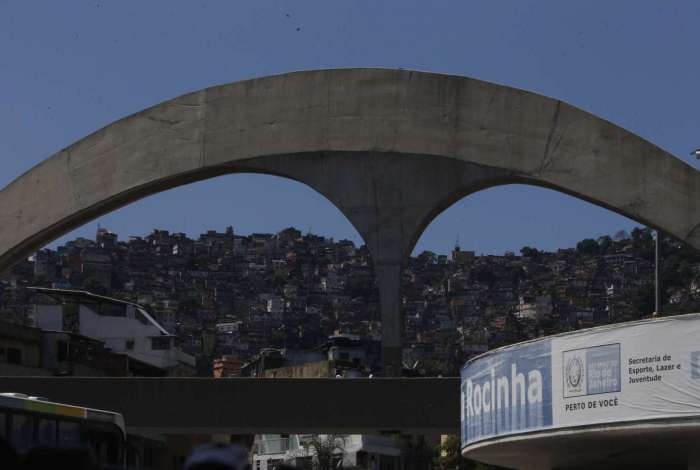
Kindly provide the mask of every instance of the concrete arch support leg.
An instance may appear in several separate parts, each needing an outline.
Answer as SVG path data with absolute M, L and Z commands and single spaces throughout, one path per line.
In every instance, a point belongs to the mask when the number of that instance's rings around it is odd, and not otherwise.
M 506 171 L 444 157 L 434 157 L 385 153 L 325 153 L 320 155 L 310 154 L 259 158 L 235 167 L 235 171 L 248 171 L 270 173 L 294 179 L 306 184 L 324 195 L 344 213 L 364 239 L 372 256 L 380 299 L 382 327 L 382 350 L 384 375 L 397 376 L 401 375 L 402 337 L 403 327 L 401 289 L 401 274 L 406 258 L 411 252 L 424 229 L 436 215 L 464 195 L 483 188 L 511 175 Z
M 375 270 L 380 296 L 380 302 L 382 326 L 382 361 L 385 376 L 392 377 L 401 376 L 402 366 L 402 345 L 403 317 L 401 297 L 401 276 L 402 266 L 398 264 L 376 265 Z

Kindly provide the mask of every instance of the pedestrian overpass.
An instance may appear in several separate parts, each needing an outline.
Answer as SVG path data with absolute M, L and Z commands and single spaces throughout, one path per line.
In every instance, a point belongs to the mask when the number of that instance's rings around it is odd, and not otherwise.
M 123 413 L 129 431 L 148 433 L 179 434 L 238 433 L 373 433 L 396 431 L 432 434 L 459 434 L 459 378 L 402 379 L 398 378 L 347 379 L 176 378 L 0 377 L 0 391 L 14 391 L 47 398 L 54 401 Z

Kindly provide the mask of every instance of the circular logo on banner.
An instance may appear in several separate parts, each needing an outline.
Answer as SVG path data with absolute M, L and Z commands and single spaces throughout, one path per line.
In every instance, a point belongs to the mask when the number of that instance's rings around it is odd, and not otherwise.
M 581 384 L 583 372 L 583 364 L 580 358 L 576 356 L 570 358 L 567 362 L 565 370 L 566 374 L 566 379 L 569 387 L 573 388 L 577 388 Z

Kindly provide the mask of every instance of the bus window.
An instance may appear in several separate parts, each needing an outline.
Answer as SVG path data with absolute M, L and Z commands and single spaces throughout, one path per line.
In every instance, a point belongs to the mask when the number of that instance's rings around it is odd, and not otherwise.
M 77 444 L 81 442 L 80 424 L 75 422 L 59 421 L 58 424 L 58 441 L 59 445 L 68 444 Z
M 57 424 L 55 420 L 41 418 L 38 420 L 37 431 L 37 443 L 41 445 L 52 446 L 56 444 Z
M 33 418 L 29 416 L 20 414 L 13 414 L 11 422 L 10 440 L 18 451 L 23 451 L 29 448 L 33 442 Z
M 100 464 L 115 464 L 120 463 L 123 453 L 123 438 L 120 430 L 115 426 L 106 425 L 101 423 L 86 423 L 85 430 L 89 444 L 95 451 L 97 457 Z

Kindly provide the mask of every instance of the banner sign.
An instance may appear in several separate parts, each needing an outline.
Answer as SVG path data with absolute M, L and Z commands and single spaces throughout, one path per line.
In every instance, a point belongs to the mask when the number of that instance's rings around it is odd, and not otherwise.
M 494 350 L 467 362 L 461 372 L 461 415 L 463 447 L 484 439 L 546 429 L 568 428 L 586 425 L 700 415 L 700 314 L 613 325 L 555 336 Z

